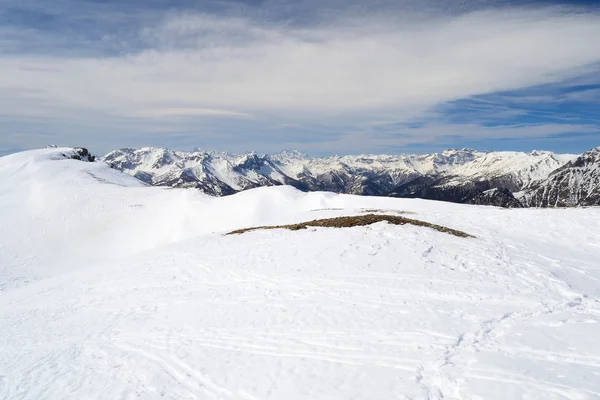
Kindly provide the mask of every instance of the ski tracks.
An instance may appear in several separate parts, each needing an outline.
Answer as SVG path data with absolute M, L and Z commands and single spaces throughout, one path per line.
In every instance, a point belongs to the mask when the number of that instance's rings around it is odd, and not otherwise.
M 416 369 L 416 380 L 422 384 L 430 400 L 447 399 L 462 399 L 461 384 L 468 379 L 497 380 L 501 382 L 532 385 L 540 391 L 549 390 L 560 394 L 571 393 L 575 390 L 599 396 L 599 392 L 589 392 L 584 389 L 571 387 L 547 381 L 538 381 L 515 375 L 511 378 L 501 378 L 506 374 L 505 370 L 493 372 L 482 370 L 477 370 L 471 367 L 478 361 L 475 354 L 481 352 L 501 353 L 506 356 L 525 356 L 542 361 L 553 361 L 557 359 L 562 362 L 583 364 L 597 369 L 600 376 L 600 356 L 583 356 L 579 354 L 559 353 L 533 349 L 525 349 L 499 345 L 497 339 L 505 335 L 513 328 L 544 315 L 555 314 L 568 310 L 572 311 L 597 313 L 598 300 L 591 300 L 586 297 L 577 297 L 571 300 L 548 304 L 543 302 L 537 307 L 531 310 L 509 313 L 481 322 L 478 329 L 459 334 L 454 344 L 448 346 L 439 361 L 428 369 L 421 365 Z
M 135 346 L 122 343 L 113 343 L 113 347 L 124 352 L 136 355 L 157 365 L 169 375 L 182 387 L 186 389 L 191 398 L 205 398 L 207 397 L 217 399 L 231 399 L 235 398 L 233 393 L 229 390 L 216 384 L 200 371 L 191 367 L 180 359 L 167 352 L 156 351 L 158 349 L 150 349 L 139 346 Z

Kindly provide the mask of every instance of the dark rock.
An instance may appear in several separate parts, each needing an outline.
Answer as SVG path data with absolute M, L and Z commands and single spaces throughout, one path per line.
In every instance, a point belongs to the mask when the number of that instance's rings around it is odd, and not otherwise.
M 74 154 L 69 158 L 82 161 L 91 162 L 95 162 L 96 157 L 89 152 L 88 149 L 84 148 L 74 148 Z
M 507 189 L 494 188 L 480 193 L 465 201 L 465 203 L 469 204 L 484 205 L 490 205 L 499 207 L 510 208 L 522 208 L 523 206 L 514 196 L 511 192 Z

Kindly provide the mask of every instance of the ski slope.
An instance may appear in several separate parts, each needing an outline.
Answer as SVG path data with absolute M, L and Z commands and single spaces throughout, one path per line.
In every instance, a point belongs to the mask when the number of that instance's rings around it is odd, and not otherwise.
M 0 399 L 487 399 L 600 399 L 600 208 L 511 210 L 410 199 L 396 199 L 300 192 L 290 187 L 264 187 L 217 199 L 193 190 L 150 187 L 105 165 L 68 159 L 71 149 L 43 149 L 0 158 L 0 332 Z M 390 213 L 411 212 L 410 217 L 464 231 L 477 237 L 469 240 L 419 226 L 378 224 L 346 229 L 318 228 L 301 231 L 269 230 L 229 236 L 222 233 L 245 227 L 299 222 L 324 217 L 360 214 L 370 208 Z

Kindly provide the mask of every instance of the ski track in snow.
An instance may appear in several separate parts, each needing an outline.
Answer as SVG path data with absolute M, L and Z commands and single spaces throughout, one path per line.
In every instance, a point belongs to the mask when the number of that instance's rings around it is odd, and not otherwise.
M 506 210 L 414 200 L 357 197 L 319 193 L 302 194 L 288 187 L 262 188 L 215 200 L 192 191 L 149 188 L 100 165 L 43 158 L 54 149 L 0 158 L 0 211 L 7 225 L 0 230 L 0 399 L 11 399 L 429 399 L 600 399 L 600 244 L 600 209 L 561 210 Z M 364 208 L 414 212 L 412 217 L 466 231 L 477 239 L 463 239 L 421 227 L 380 224 L 350 229 L 311 229 L 303 231 L 261 231 L 231 236 L 221 234 L 236 228 L 361 213 Z

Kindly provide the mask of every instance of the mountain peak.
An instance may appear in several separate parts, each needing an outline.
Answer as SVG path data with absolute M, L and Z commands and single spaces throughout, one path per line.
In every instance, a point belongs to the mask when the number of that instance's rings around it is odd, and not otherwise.
M 303 158 L 307 158 L 309 157 L 305 154 L 297 150 L 291 149 L 285 149 L 280 152 L 277 154 L 288 157 Z
M 555 154 L 553 152 L 540 150 L 533 150 L 528 154 L 532 156 L 538 156 L 551 155 Z
M 600 146 L 593 148 L 584 153 L 585 154 L 600 154 Z
M 442 154 L 446 153 L 450 154 L 455 153 L 477 153 L 477 151 L 471 148 L 450 148 L 442 151 Z
M 312 158 L 309 156 L 296 150 L 290 149 L 285 149 L 278 153 L 269 156 L 273 159 L 277 161 L 286 163 L 303 160 L 308 160 Z

